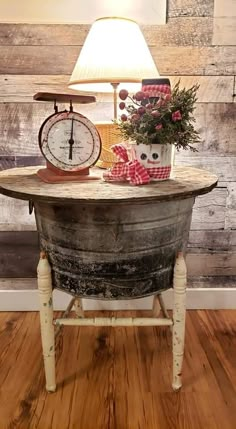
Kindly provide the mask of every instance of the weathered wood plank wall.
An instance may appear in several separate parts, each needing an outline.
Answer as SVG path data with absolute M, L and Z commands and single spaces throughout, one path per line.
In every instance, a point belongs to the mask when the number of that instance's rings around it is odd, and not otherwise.
M 188 87 L 197 81 L 200 85 L 196 115 L 197 126 L 201 133 L 202 140 L 197 155 L 181 151 L 176 157 L 176 163 L 190 164 L 208 169 L 219 176 L 219 185 L 211 194 L 198 198 L 195 205 L 189 241 L 189 253 L 188 257 L 190 284 L 194 287 L 228 287 L 236 278 L 236 107 L 235 103 L 236 47 L 235 39 L 236 13 L 235 0 L 168 0 L 168 23 L 164 26 L 144 26 L 143 31 L 161 75 L 169 76 L 173 85 L 180 77 L 182 86 Z M 67 84 L 75 62 L 90 27 L 83 25 L 56 25 L 0 24 L 0 169 L 18 166 L 38 164 L 42 161 L 37 144 L 37 135 L 40 124 L 52 110 L 50 105 L 33 102 L 33 94 L 40 91 L 68 92 Z M 37 234 L 33 217 L 28 214 L 27 203 L 0 196 L 0 278 L 34 277 L 37 257 Z M 112 116 L 111 96 L 98 95 L 96 105 L 79 106 L 79 110 L 93 120 L 110 120 Z

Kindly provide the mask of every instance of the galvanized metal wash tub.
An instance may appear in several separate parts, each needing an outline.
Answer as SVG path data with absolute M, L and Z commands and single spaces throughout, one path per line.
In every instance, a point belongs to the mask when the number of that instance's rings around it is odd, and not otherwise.
M 114 205 L 104 203 L 71 205 L 60 206 L 56 204 L 35 203 L 35 209 L 36 219 L 42 247 L 48 254 L 52 269 L 54 286 L 81 297 L 116 299 L 134 298 L 146 296 L 170 288 L 172 284 L 173 266 L 177 252 L 186 247 L 191 219 L 191 215 L 194 197 L 182 200 L 161 202 L 134 203 L 132 202 Z
M 92 180 L 87 182 L 51 184 L 43 183 L 36 174 L 39 167 L 28 167 L 9 170 L 0 173 L 0 192 L 11 197 L 33 201 L 42 250 L 46 250 L 51 265 L 53 278 L 53 287 L 61 289 L 79 297 L 111 299 L 119 299 L 143 297 L 172 287 L 173 268 L 177 252 L 186 248 L 194 199 L 197 195 L 207 193 L 217 185 L 217 177 L 209 172 L 190 167 L 176 167 L 174 171 L 174 179 L 143 186 L 131 186 L 127 184 L 105 183 L 101 180 Z

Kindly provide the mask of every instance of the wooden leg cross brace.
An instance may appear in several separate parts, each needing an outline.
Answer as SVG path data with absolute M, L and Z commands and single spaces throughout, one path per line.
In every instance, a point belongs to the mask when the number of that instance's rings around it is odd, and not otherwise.
M 173 326 L 173 381 L 172 386 L 174 390 L 178 390 L 181 386 L 181 376 L 184 348 L 185 324 L 186 267 L 182 252 L 178 254 L 174 269 L 174 279 L 173 283 L 174 289 L 174 300 L 173 321 L 169 316 L 165 308 L 163 300 L 160 294 L 154 297 L 153 308 L 153 317 L 120 318 L 112 317 L 85 318 L 83 312 L 82 303 L 80 298 L 73 298 L 64 313 L 62 318 L 53 320 L 52 289 L 51 269 L 45 254 L 41 252 L 37 271 L 38 275 L 38 283 L 40 302 L 40 315 L 41 333 L 44 361 L 46 381 L 46 389 L 51 392 L 56 391 L 55 370 L 55 332 L 57 334 L 62 326 L 141 326 Z M 74 306 L 76 318 L 66 318 Z M 160 310 L 162 310 L 163 318 L 158 317 Z M 54 331 L 54 325 L 56 325 L 56 331 Z

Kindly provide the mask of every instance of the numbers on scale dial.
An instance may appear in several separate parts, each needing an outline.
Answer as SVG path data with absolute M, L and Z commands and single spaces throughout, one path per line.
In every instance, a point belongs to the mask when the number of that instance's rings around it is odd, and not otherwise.
M 42 142 L 41 149 L 47 160 L 55 166 L 68 171 L 87 167 L 95 163 L 99 156 L 101 145 L 99 135 L 95 127 L 87 118 L 83 117 L 76 113 L 72 112 L 59 112 L 57 120 L 52 116 L 46 123 L 43 129 L 41 138 Z

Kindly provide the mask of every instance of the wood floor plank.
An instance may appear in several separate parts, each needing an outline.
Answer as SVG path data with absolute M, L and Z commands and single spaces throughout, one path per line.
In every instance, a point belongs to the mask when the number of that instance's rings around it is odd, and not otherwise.
M 236 417 L 236 368 L 235 353 L 236 339 L 235 330 L 236 310 L 222 310 L 220 311 L 187 311 L 185 359 L 183 370 L 183 386 L 181 392 L 173 392 L 171 386 L 172 371 L 171 336 L 170 329 L 163 327 L 143 327 L 139 328 L 119 327 L 115 328 L 105 327 L 66 327 L 57 340 L 57 391 L 53 394 L 46 393 L 44 386 L 44 376 L 39 327 L 39 318 L 37 313 L 0 313 L 0 429 L 162 429 L 235 429 Z M 88 312 L 89 316 L 97 316 L 97 312 Z M 137 312 L 129 312 L 129 316 L 134 316 Z M 148 311 L 141 315 L 150 315 Z M 125 312 L 119 312 L 120 317 Z

